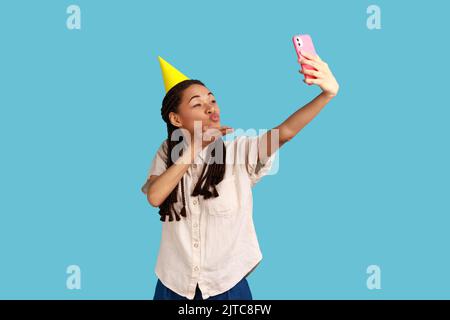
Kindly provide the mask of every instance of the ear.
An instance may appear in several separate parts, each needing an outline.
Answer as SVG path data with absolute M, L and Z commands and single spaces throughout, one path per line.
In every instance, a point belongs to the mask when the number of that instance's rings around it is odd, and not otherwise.
M 178 114 L 174 112 L 170 112 L 169 115 L 169 119 L 172 125 L 176 126 L 177 127 L 181 127 L 182 125 L 181 119 L 180 118 Z

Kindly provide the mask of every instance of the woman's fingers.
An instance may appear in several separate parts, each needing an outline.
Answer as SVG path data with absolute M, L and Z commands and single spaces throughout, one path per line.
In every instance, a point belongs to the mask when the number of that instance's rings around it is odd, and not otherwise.
M 306 78 L 308 79 L 304 79 L 303 81 L 308 84 L 315 84 L 319 85 L 323 82 L 322 81 L 321 79 L 316 79 Z
M 233 132 L 233 128 L 223 128 L 225 129 L 220 129 L 222 135 L 225 135 L 230 133 Z
M 217 137 L 225 135 L 229 133 L 233 132 L 234 129 L 232 127 L 226 126 L 222 126 L 218 128 L 216 127 L 207 127 L 206 131 L 204 132 L 204 136 L 205 138 L 210 140 L 212 139 L 216 139 Z
M 215 127 L 205 126 L 205 131 L 217 132 L 225 133 L 231 130 L 232 132 L 233 128 L 228 126 Z
M 301 69 L 299 72 L 306 75 L 311 75 L 317 78 L 323 77 L 322 76 L 322 75 L 319 71 L 308 69 L 304 68 L 306 69 Z
M 303 64 L 307 64 L 310 65 L 319 71 L 326 70 L 328 67 L 327 63 L 320 58 L 319 56 L 308 52 L 302 52 L 302 57 L 303 58 L 299 59 L 299 63 Z
M 307 78 L 302 81 L 308 84 L 315 84 L 319 86 L 329 97 L 335 97 L 339 90 L 339 85 L 331 71 L 329 65 L 318 56 L 307 52 L 302 52 L 302 58 L 298 60 L 302 65 L 302 70 L 299 72 L 313 77 L 315 78 Z M 309 68 L 305 68 L 304 65 L 308 65 L 315 69 L 314 71 Z
M 305 57 L 310 60 L 312 60 L 317 62 L 321 62 L 322 60 L 317 54 L 313 54 L 309 52 L 305 51 L 301 51 L 301 55 Z
M 304 64 L 309 65 L 318 70 L 322 69 L 321 68 L 321 64 L 318 62 L 308 59 L 303 58 L 298 61 L 302 64 Z
M 223 126 L 219 128 L 219 130 L 222 136 L 230 133 L 233 132 L 234 129 L 228 126 Z
M 203 131 L 205 131 L 211 129 L 221 130 L 227 128 L 232 128 L 228 126 L 224 126 L 216 127 L 217 126 L 204 125 L 203 127 Z

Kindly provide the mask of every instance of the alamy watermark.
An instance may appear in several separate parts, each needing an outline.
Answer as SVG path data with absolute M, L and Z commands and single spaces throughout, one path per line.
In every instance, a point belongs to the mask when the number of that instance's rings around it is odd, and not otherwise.
M 371 290 L 377 289 L 377 290 L 381 289 L 381 268 L 377 265 L 369 265 L 367 268 L 366 273 L 370 275 L 367 279 L 366 284 L 368 289 Z
M 370 15 L 367 18 L 366 25 L 369 30 L 377 30 L 381 29 L 381 10 L 379 6 L 375 5 L 371 5 L 367 7 L 366 13 Z
M 66 273 L 69 275 L 66 280 L 66 288 L 70 290 L 80 290 L 81 288 L 81 268 L 77 265 L 69 265 L 66 270 Z
M 71 5 L 67 7 L 66 12 L 69 15 L 66 20 L 66 25 L 69 30 L 80 30 L 81 28 L 81 10 L 79 6 L 77 5 Z
M 258 139 L 254 145 L 256 148 L 249 150 L 238 150 L 238 148 L 246 146 L 235 144 L 226 149 L 226 159 L 223 158 L 223 143 L 218 143 L 223 134 L 218 128 L 212 128 L 204 129 L 201 121 L 194 121 L 194 130 L 193 134 L 184 128 L 179 128 L 173 131 L 169 141 L 177 142 L 173 148 L 170 155 L 173 163 L 179 159 L 184 152 L 190 152 L 194 148 L 194 154 L 200 152 L 203 147 L 205 141 L 207 145 L 207 155 L 208 163 L 214 163 L 223 164 L 224 159 L 226 164 L 236 164 L 257 165 L 257 162 L 265 162 L 279 150 L 279 138 L 280 136 L 279 129 L 275 128 L 270 130 L 264 129 L 257 130 L 252 128 L 246 130 L 242 129 L 236 129 L 226 135 L 223 139 L 224 141 L 241 136 L 246 136 L 251 139 Z M 195 158 L 193 161 L 189 158 L 181 158 L 179 162 L 184 164 L 191 163 L 199 164 L 202 160 Z M 253 153 L 250 158 L 247 153 Z M 249 163 L 249 161 L 254 161 L 254 163 Z

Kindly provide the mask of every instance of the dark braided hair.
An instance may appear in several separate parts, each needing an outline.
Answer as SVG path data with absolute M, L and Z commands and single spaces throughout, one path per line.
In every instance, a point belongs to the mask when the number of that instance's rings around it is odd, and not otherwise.
M 222 139 L 217 139 L 210 145 L 214 148 L 207 150 L 206 162 L 199 179 L 191 195 L 196 196 L 202 195 L 206 199 L 219 196 L 216 187 L 223 179 L 225 172 L 226 149 Z M 181 82 L 177 84 L 168 91 L 165 96 L 162 103 L 161 114 L 163 119 L 166 123 L 168 136 L 167 140 L 167 154 L 166 167 L 168 168 L 178 159 L 172 159 L 172 150 L 179 142 L 171 140 L 173 132 L 178 128 L 171 123 L 169 117 L 170 112 L 177 112 L 182 98 L 183 91 L 193 84 L 197 84 L 205 86 L 201 81 L 189 79 Z M 159 207 L 160 220 L 165 222 L 168 215 L 169 221 L 173 221 L 173 213 L 177 221 L 181 220 L 180 215 L 186 218 L 186 206 L 184 186 L 184 176 L 179 183 Z M 178 214 L 174 208 L 174 203 L 177 202 L 177 194 L 181 184 L 181 191 L 183 207 Z M 214 162 L 217 147 L 221 147 L 223 157 L 219 163 Z M 182 155 L 183 149 L 181 153 L 178 157 Z

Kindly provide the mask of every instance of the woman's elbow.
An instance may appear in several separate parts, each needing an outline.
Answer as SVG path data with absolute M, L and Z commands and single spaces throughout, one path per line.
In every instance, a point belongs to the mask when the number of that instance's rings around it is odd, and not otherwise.
M 295 137 L 296 133 L 296 132 L 290 129 L 286 124 L 283 124 L 275 128 L 276 129 L 278 130 L 277 135 L 278 141 L 280 146 L 287 142 L 288 142 L 293 138 Z
M 149 178 L 146 183 L 141 189 L 144 194 L 145 194 L 150 205 L 154 207 L 159 207 L 163 201 L 160 200 L 158 196 L 155 192 L 155 189 L 152 184 Z
M 147 199 L 150 205 L 154 207 L 159 207 L 162 203 L 162 201 L 157 197 L 149 192 L 147 195 Z
M 154 189 L 156 188 L 149 187 L 147 194 L 147 199 L 151 206 L 155 207 L 159 207 L 164 201 L 166 199 L 161 197 L 163 196 Z

